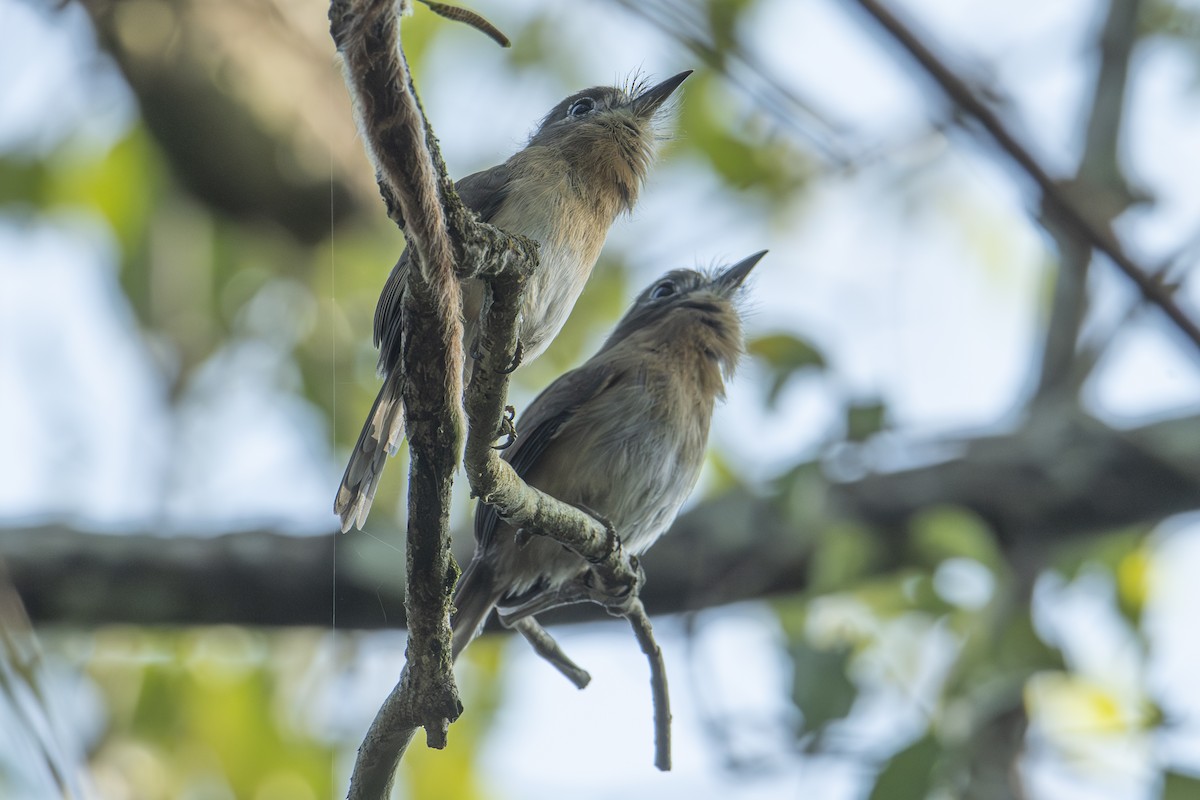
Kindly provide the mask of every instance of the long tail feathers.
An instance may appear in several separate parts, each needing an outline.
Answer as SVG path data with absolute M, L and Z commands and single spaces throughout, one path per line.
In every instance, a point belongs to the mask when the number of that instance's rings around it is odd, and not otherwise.
M 451 616 L 452 640 L 452 659 L 455 660 L 467 646 L 479 633 L 499 598 L 495 588 L 495 582 L 490 568 L 476 557 L 468 566 L 459 579 L 453 599 L 454 610 Z
M 404 436 L 404 417 L 398 378 L 389 377 L 381 388 L 351 455 L 334 503 L 334 509 L 341 519 L 341 529 L 344 533 L 352 527 L 362 528 L 370 509 L 387 457 L 397 451 Z

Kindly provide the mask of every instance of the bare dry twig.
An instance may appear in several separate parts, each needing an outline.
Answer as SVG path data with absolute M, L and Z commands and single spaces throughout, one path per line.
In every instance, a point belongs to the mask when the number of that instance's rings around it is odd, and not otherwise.
M 557 643 L 531 615 L 513 622 L 512 627 L 524 636 L 536 653 L 553 666 L 579 689 L 585 688 L 590 682 L 591 678 L 589 673 L 578 666 L 566 655 Z
M 632 602 L 626 616 L 632 626 L 640 647 L 648 659 L 651 672 L 651 686 L 654 709 L 655 743 L 655 765 L 659 770 L 669 771 L 671 767 L 671 750 L 670 727 L 671 717 L 666 672 L 661 650 L 654 637 L 650 621 L 640 600 L 635 598 Z
M 486 35 L 502 47 L 509 47 L 511 43 L 503 33 L 482 16 L 468 9 L 429 0 L 419 0 L 433 12 L 447 19 L 463 23 L 475 28 Z

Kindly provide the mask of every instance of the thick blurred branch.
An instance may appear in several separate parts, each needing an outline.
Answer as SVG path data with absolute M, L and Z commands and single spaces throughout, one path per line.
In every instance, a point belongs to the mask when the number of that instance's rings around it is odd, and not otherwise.
M 1107 226 L 1083 209 L 1069 186 L 1052 178 L 1040 163 L 968 84 L 943 62 L 914 30 L 876 0 L 856 0 L 860 5 L 899 43 L 952 101 L 979 123 L 1017 166 L 1032 179 L 1042 193 L 1043 205 L 1076 235 L 1107 256 L 1137 287 L 1146 300 L 1159 307 L 1180 331 L 1200 350 L 1200 328 L 1175 302 L 1170 292 L 1152 273 L 1135 262 L 1125 251 Z
M 808 589 L 812 543 L 822 527 L 854 522 L 874 524 L 889 537 L 903 538 L 906 520 L 932 506 L 957 506 L 972 511 L 996 529 L 1006 549 L 1029 544 L 1048 548 L 1067 540 L 1136 525 L 1151 525 L 1170 516 L 1200 508 L 1200 416 L 1182 417 L 1119 432 L 1083 415 L 1060 423 L 1033 421 L 1012 434 L 951 443 L 962 455 L 935 465 L 832 483 L 812 464 L 797 469 L 775 497 L 761 498 L 740 490 L 702 504 L 682 516 L 642 561 L 652 578 L 640 594 L 651 613 L 674 613 Z M 179 625 L 223 624 L 332 626 L 335 588 L 337 629 L 403 626 L 402 586 L 389 565 L 402 558 L 380 541 L 364 535 L 292 537 L 261 530 L 209 537 L 92 534 L 61 525 L 0 531 L 0 552 L 35 624 L 96 625 L 114 623 Z M 591 605 L 554 611 L 551 622 L 602 618 Z M 901 564 L 903 547 L 896 546 L 874 568 L 885 572 Z
M 141 118 L 180 182 L 203 203 L 235 220 L 276 225 L 308 245 L 328 237 L 331 227 L 361 210 L 362 193 L 349 183 L 348 148 L 329 148 L 330 175 L 312 174 L 305 167 L 298 130 L 308 137 L 346 141 L 352 130 L 340 117 L 345 100 L 333 93 L 335 76 L 329 71 L 327 52 L 309 53 L 306 42 L 287 21 L 273 18 L 261 4 L 223 3 L 224 14 L 212 13 L 212 3 L 175 0 L 155 4 L 152 12 L 118 0 L 83 0 L 104 49 L 112 55 L 138 101 Z M 251 72 L 249 53 L 238 48 L 252 42 L 254 55 L 288 78 L 275 77 L 280 84 L 305 85 L 307 92 L 290 104 L 291 95 L 276 94 L 272 105 L 254 105 L 247 84 L 271 79 Z M 223 82 L 213 81 L 213 62 L 221 64 Z M 294 35 L 299 42 L 280 34 L 282 30 Z
M 1025 426 L 1010 435 L 981 438 L 966 443 L 962 457 L 927 467 L 872 476 L 833 487 L 834 497 L 858 518 L 885 527 L 897 526 L 922 509 L 946 503 L 969 509 L 991 525 L 1006 546 L 1043 542 L 1153 522 L 1200 507 L 1200 417 L 1178 418 L 1127 431 L 1116 431 L 1081 413 L 1070 414 L 1060 411 L 1032 416 Z

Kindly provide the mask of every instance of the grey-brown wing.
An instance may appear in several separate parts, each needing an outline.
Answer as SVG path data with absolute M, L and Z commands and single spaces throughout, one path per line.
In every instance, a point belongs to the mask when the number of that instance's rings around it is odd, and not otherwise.
M 400 351 L 399 347 L 401 308 L 404 286 L 406 285 L 410 262 L 407 249 L 400 257 L 389 275 L 378 301 L 374 319 L 374 343 L 380 352 L 379 369 L 386 375 L 395 367 Z M 456 183 L 456 189 L 467 208 L 477 213 L 482 221 L 489 222 L 494 217 L 507 194 L 510 170 L 505 163 L 495 167 L 468 175 Z
M 518 423 L 516 440 L 503 456 L 523 479 L 527 477 L 545 450 L 581 406 L 594 400 L 613 384 L 618 374 L 608 364 L 586 365 L 567 373 L 555 381 L 532 402 Z M 475 516 L 475 535 L 480 550 L 490 542 L 500 521 L 494 507 L 480 503 Z
M 455 187 L 465 206 L 475 212 L 483 222 L 490 222 L 498 212 L 509 191 L 510 170 L 507 164 L 503 164 L 471 174 L 456 182 Z

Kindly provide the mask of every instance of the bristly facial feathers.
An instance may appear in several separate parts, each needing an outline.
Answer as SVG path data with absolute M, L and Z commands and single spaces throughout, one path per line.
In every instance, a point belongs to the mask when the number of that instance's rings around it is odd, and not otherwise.
M 744 350 L 741 320 L 741 284 L 766 251 L 753 255 L 729 268 L 715 268 L 702 271 L 686 269 L 673 270 L 642 292 L 600 350 L 606 352 L 629 341 L 662 353 L 675 347 L 679 353 L 673 353 L 680 365 L 694 367 L 705 391 L 711 391 L 716 398 L 724 395 L 724 382 L 730 379 Z

